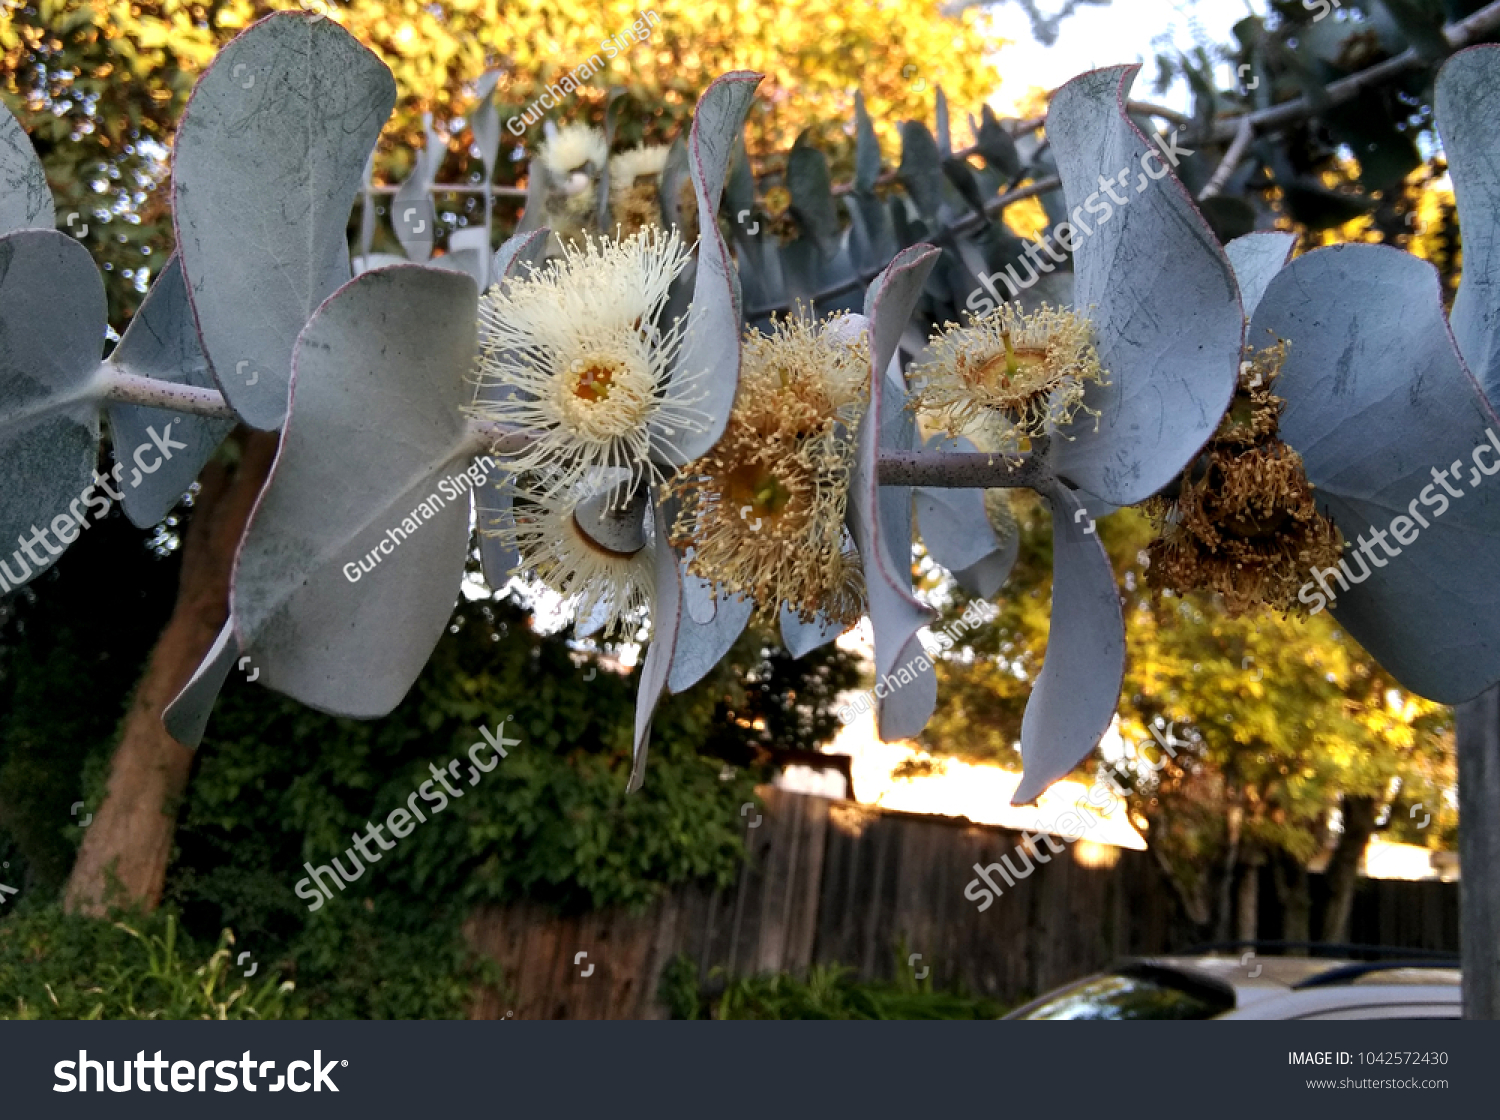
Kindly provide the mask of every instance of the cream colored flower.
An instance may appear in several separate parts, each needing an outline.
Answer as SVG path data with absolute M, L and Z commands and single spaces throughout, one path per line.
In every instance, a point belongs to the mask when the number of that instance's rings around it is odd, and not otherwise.
M 749 332 L 744 346 L 738 394 L 723 438 L 709 454 L 687 466 L 668 486 L 684 503 L 673 532 L 673 544 L 692 549 L 689 571 L 753 600 L 762 617 L 775 618 L 784 604 L 807 622 L 819 614 L 850 623 L 864 612 L 864 589 L 859 560 L 844 527 L 855 448 L 855 433 L 868 401 L 868 343 L 862 334 L 851 341 L 825 323 L 785 320 L 774 324 L 772 335 Z
M 641 548 L 627 551 L 609 548 L 579 527 L 578 508 L 599 494 L 611 480 L 623 478 L 622 472 L 595 471 L 562 487 L 553 479 L 533 480 L 534 488 L 524 486 L 514 502 L 513 525 L 495 534 L 519 553 L 518 571 L 534 576 L 560 597 L 580 622 L 603 620 L 598 628 L 607 636 L 636 621 L 654 599 L 654 543 L 647 539 Z
M 665 166 L 670 148 L 660 145 L 642 145 L 611 157 L 609 165 L 612 183 L 627 187 L 635 184 L 638 179 L 647 178 L 659 179 Z
M 641 146 L 611 157 L 609 168 L 610 214 L 618 236 L 629 236 L 648 227 L 661 225 L 660 179 L 670 150 L 664 146 Z
M 609 159 L 606 141 L 602 132 L 586 124 L 575 123 L 562 126 L 553 137 L 545 141 L 539 149 L 537 158 L 546 169 L 553 182 L 562 185 L 567 184 L 574 175 L 597 175 Z
M 681 344 L 682 324 L 657 325 L 673 281 L 689 259 L 676 235 L 652 229 L 622 242 L 592 239 L 528 276 L 488 290 L 480 302 L 482 349 L 477 372 L 479 381 L 497 399 L 477 402 L 472 410 L 478 418 L 508 424 L 535 434 L 530 446 L 511 457 L 511 469 L 518 473 L 548 468 L 561 489 L 598 467 L 626 470 L 634 484 L 660 481 L 664 474 L 657 460 L 674 451 L 673 436 L 708 427 L 697 377 L 671 376 Z
M 535 162 L 539 165 L 547 188 L 543 196 L 541 224 L 553 231 L 549 243 L 549 256 L 559 257 L 567 247 L 577 247 L 597 226 L 598 190 L 599 179 L 609 157 L 604 134 L 585 124 L 571 124 L 563 127 L 539 149 Z
M 1083 401 L 1087 382 L 1106 383 L 1092 340 L 1092 328 L 1087 319 L 1073 312 L 1044 305 L 1037 311 L 1025 314 L 1018 304 L 1005 304 L 960 327 L 950 323 L 930 340 L 932 359 L 912 369 L 910 376 L 917 389 L 918 407 L 931 411 L 952 436 L 971 428 L 997 432 L 1005 450 L 1018 450 L 1022 440 L 1035 439 L 1072 422 L 1079 411 L 1097 416 Z

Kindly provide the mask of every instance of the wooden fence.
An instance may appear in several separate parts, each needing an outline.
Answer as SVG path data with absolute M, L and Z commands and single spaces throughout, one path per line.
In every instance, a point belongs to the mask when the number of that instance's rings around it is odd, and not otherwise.
M 734 976 L 784 970 L 802 975 L 812 963 L 843 963 L 865 978 L 891 978 L 897 968 L 928 969 L 937 988 L 959 987 L 1009 1004 L 1096 970 L 1123 955 L 1157 953 L 1184 946 L 1194 935 L 1181 919 L 1173 894 L 1149 854 L 1078 842 L 1037 867 L 984 910 L 963 894 L 975 871 L 1015 852 L 1021 833 L 962 821 L 882 810 L 764 787 L 765 817 L 747 821 L 748 859 L 734 888 L 723 893 L 690 886 L 676 890 L 642 912 L 611 910 L 566 917 L 536 903 L 482 908 L 466 924 L 470 944 L 499 963 L 507 979 L 507 993 L 479 992 L 471 1012 L 474 1018 L 648 1018 L 666 1015 L 656 994 L 663 967 L 680 951 L 697 963 L 701 982 L 718 966 Z M 1457 949 L 1457 887 L 1442 883 L 1362 882 L 1353 911 L 1353 941 Z M 1278 921 L 1269 882 L 1261 890 L 1263 923 Z

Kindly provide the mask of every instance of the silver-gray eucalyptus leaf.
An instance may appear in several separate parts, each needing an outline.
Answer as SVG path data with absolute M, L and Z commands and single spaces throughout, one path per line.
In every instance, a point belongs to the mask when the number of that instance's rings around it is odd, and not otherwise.
M 737 271 L 718 226 L 719 203 L 730 161 L 761 75 L 737 70 L 717 78 L 699 99 L 689 139 L 688 158 L 698 209 L 700 236 L 692 300 L 682 345 L 673 374 L 674 381 L 690 381 L 701 397 L 695 407 L 705 416 L 700 431 L 667 430 L 659 419 L 651 422 L 653 457 L 672 465 L 681 465 L 709 452 L 723 433 L 737 388 L 740 353 L 741 296 Z
M 203 346 L 226 398 L 248 425 L 262 429 L 279 429 L 285 415 L 293 344 L 315 308 L 350 276 L 346 227 L 367 158 L 395 102 L 395 82 L 383 62 L 335 22 L 305 13 L 281 12 L 266 17 L 229 42 L 199 80 L 177 130 L 173 160 L 173 206 L 177 244 Z
M 240 657 L 240 648 L 237 642 L 232 621 L 226 621 L 207 654 L 186 685 L 163 711 L 163 724 L 171 738 L 195 750 L 200 745 L 214 706 L 230 671 Z
M 364 718 L 385 715 L 400 702 L 428 659 L 452 611 L 461 581 L 470 529 L 470 491 L 460 477 L 478 448 L 461 411 L 473 395 L 470 378 L 476 355 L 477 290 L 472 279 L 456 272 L 408 265 L 361 274 L 322 306 L 300 336 L 295 352 L 291 410 L 270 479 L 257 504 L 235 563 L 231 601 L 240 643 L 254 650 L 264 683 L 322 711 Z
M 1083 507 L 1065 486 L 1053 483 L 1043 494 L 1052 507 L 1053 541 L 1053 586 L 1051 616 L 1045 659 L 1023 714 L 1021 739 L 1024 773 L 1011 804 L 1030 804 L 1053 783 L 1066 776 L 1098 743 L 1115 716 L 1124 669 L 1125 639 L 1119 594 L 1108 556 L 1096 533 L 1075 514 Z
M 108 409 L 115 457 L 123 466 L 122 478 L 138 483 L 121 487 L 123 510 L 135 526 L 145 528 L 159 523 L 194 482 L 205 464 L 233 427 L 233 420 L 166 412 L 159 408 L 112 403 Z M 174 254 L 159 274 L 108 361 L 125 373 L 209 390 L 215 385 L 194 324 L 178 257 Z M 149 472 L 143 469 L 153 461 L 158 465 Z
M 1280 231 L 1256 231 L 1231 240 L 1224 248 L 1233 269 L 1240 291 L 1246 318 L 1252 317 L 1267 287 L 1275 276 L 1288 262 L 1296 243 L 1296 234 Z
M 1460 351 L 1490 398 L 1500 395 L 1500 125 L 1500 46 L 1481 45 L 1456 53 L 1441 69 L 1435 87 L 1435 115 L 1455 193 L 1463 246 L 1462 275 L 1450 322 Z
M 877 468 L 883 426 L 888 430 L 891 408 L 903 409 L 905 400 L 896 400 L 896 387 L 886 374 L 907 323 L 938 256 L 938 249 L 919 244 L 901 252 L 869 287 L 864 316 L 868 320 L 871 357 L 871 399 L 856 436 L 857 452 L 851 483 L 848 522 L 863 563 L 874 640 L 876 675 L 892 674 L 915 633 L 936 615 L 917 600 L 911 591 L 910 489 L 879 486 Z M 878 702 L 877 730 L 886 741 L 914 736 L 925 724 L 932 709 L 923 714 L 916 702 L 924 693 L 913 692 L 908 700 Z M 907 529 L 903 547 L 896 548 L 885 523 L 893 506 L 904 506 Z
M 710 672 L 728 652 L 745 629 L 754 611 L 754 602 L 739 595 L 718 595 L 711 618 L 707 623 L 700 621 L 685 611 L 681 612 L 668 684 L 669 690 L 675 694 L 690 688 Z M 683 568 L 684 586 L 688 574 Z
M 6 467 L 0 474 L 0 563 L 1 593 L 19 586 L 46 569 L 110 502 L 101 495 L 89 496 L 99 443 L 99 368 L 107 323 L 105 289 L 90 254 L 74 238 L 53 230 L 25 229 L 0 236 L 0 460 Z
M 627 784 L 627 792 L 639 791 L 644 781 L 652 722 L 657 705 L 668 686 L 683 616 L 679 575 L 680 559 L 668 543 L 670 527 L 662 506 L 653 502 L 654 534 L 657 545 L 654 551 L 655 585 L 652 612 L 652 636 L 640 669 L 634 723 L 632 767 Z
M 0 234 L 29 228 L 53 229 L 56 223 L 54 205 L 42 166 L 28 137 L 8 108 L 0 101 Z
M 1230 264 L 1211 230 L 1157 148 L 1131 122 L 1125 110 L 1126 95 L 1139 65 L 1093 71 L 1067 82 L 1052 99 L 1046 126 L 1077 237 L 1074 308 L 1091 318 L 1108 385 L 1087 385 L 1086 402 L 1099 416 L 1079 412 L 1064 438 L 1054 439 L 1052 447 L 1057 473 L 1117 506 L 1138 503 L 1168 484 L 1196 455 L 1217 428 L 1237 383 L 1245 323 L 1240 298 Z M 1115 180 L 1111 198 L 1100 178 Z
M 1500 679 L 1500 481 L 1487 481 L 1483 470 L 1500 460 L 1500 420 L 1461 358 L 1443 316 L 1441 284 L 1432 265 L 1391 247 L 1348 244 L 1318 250 L 1294 261 L 1270 285 L 1254 319 L 1251 338 L 1259 343 L 1285 338 L 1291 345 L 1274 391 L 1288 402 L 1280 421 L 1280 437 L 1300 455 L 1321 507 L 1333 518 L 1348 545 L 1340 569 L 1323 573 L 1322 584 L 1337 595 L 1336 618 L 1403 686 L 1444 704 L 1464 702 Z M 1310 607 L 1320 607 L 1326 596 L 1311 570 L 1298 597 Z

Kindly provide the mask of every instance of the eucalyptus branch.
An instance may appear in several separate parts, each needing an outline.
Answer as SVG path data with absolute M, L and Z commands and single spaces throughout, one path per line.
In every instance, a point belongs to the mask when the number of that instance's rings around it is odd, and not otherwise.
M 103 384 L 103 399 L 110 402 L 150 407 L 208 417 L 236 419 L 236 413 L 217 389 L 207 388 L 161 381 L 122 372 L 106 362 L 101 368 L 100 378 Z
M 102 399 L 115 403 L 128 404 L 209 417 L 235 419 L 237 414 L 218 390 L 161 381 L 122 372 L 108 363 L 104 363 L 99 374 L 102 385 Z M 476 444 L 480 444 L 501 455 L 515 454 L 530 444 L 534 436 L 510 425 L 497 422 L 469 419 L 468 429 Z
M 880 485 L 946 488 L 1010 488 L 1035 487 L 1053 478 L 1044 458 L 1034 454 L 1008 455 L 977 452 L 923 452 L 883 452 L 878 459 L 878 480 Z M 218 390 L 164 382 L 120 372 L 106 364 L 100 375 L 104 382 L 103 400 L 203 416 L 234 419 L 236 414 Z M 474 444 L 502 457 L 519 453 L 533 442 L 535 434 L 504 423 L 470 418 L 466 425 Z
M 1318 111 L 1305 96 L 1264 110 L 1227 117 L 1215 122 L 1207 132 L 1187 137 L 1189 143 L 1229 143 L 1231 147 L 1199 199 L 1209 198 L 1220 192 L 1255 136 L 1312 116 Z M 1322 109 L 1348 101 L 1366 90 L 1406 71 L 1430 64 L 1411 47 L 1400 54 L 1328 85 Z M 1495 0 L 1480 11 L 1445 28 L 1444 35 L 1452 50 L 1461 49 L 1500 27 L 1500 0 Z M 985 215 L 992 216 L 1012 203 L 1057 189 L 1061 182 L 1055 175 L 1001 195 L 985 204 Z M 810 302 L 827 301 L 867 285 L 880 274 L 878 270 L 857 272 L 853 277 L 806 296 Z M 1147 103 L 1131 101 L 1127 104 L 1128 111 L 1160 117 L 1182 127 L 1191 123 L 1183 114 Z M 938 237 L 975 231 L 982 224 L 977 214 L 969 214 L 933 236 Z M 748 310 L 745 317 L 752 319 L 792 310 L 789 303 Z M 1013 136 L 1037 129 L 1045 122 L 1040 116 L 1018 123 Z M 887 170 L 877 180 L 877 185 L 894 181 L 897 173 Z M 842 184 L 834 190 L 835 196 L 850 193 L 853 185 Z M 973 147 L 954 152 L 960 159 L 978 152 Z
M 1142 115 L 1154 116 L 1184 127 L 1194 123 L 1188 116 L 1171 109 L 1146 102 L 1131 101 L 1126 105 L 1130 113 Z M 1045 123 L 1045 115 L 1016 121 L 1007 131 L 1013 139 L 1041 129 Z M 875 180 L 875 186 L 883 186 L 898 180 L 897 169 L 890 169 L 881 173 Z M 856 187 L 851 183 L 835 184 L 831 192 L 836 198 L 852 193 Z M 980 154 L 978 145 L 956 150 L 952 154 L 954 158 L 963 159 Z M 765 178 L 781 172 L 761 172 L 757 178 Z
M 1254 131 L 1250 119 L 1242 118 L 1234 140 L 1208 182 L 1198 196 L 1198 201 L 1204 201 L 1218 195 L 1243 157 L 1253 138 Z
M 879 455 L 877 472 L 878 484 L 888 486 L 919 486 L 937 488 L 1036 488 L 1054 479 L 1045 459 L 1035 454 L 1009 456 L 982 452 L 924 452 L 884 452 Z
M 524 200 L 528 193 L 526 188 L 497 185 L 448 184 L 435 183 L 429 189 L 429 194 L 458 194 L 489 195 L 495 198 L 507 198 Z M 372 195 L 395 195 L 402 188 L 401 184 L 376 186 L 374 185 L 361 189 L 361 193 Z
M 1188 137 L 1188 142 L 1219 143 L 1234 141 L 1247 121 L 1255 134 L 1276 130 L 1353 99 L 1368 88 L 1378 85 L 1406 71 L 1432 65 L 1432 60 L 1421 57 L 1415 48 L 1409 48 L 1400 54 L 1326 86 L 1326 99 L 1317 107 L 1305 96 L 1267 109 L 1228 117 L 1215 122 L 1208 132 Z M 1500 0 L 1496 0 L 1476 13 L 1445 28 L 1444 35 L 1449 47 L 1455 51 L 1471 44 L 1500 27 Z

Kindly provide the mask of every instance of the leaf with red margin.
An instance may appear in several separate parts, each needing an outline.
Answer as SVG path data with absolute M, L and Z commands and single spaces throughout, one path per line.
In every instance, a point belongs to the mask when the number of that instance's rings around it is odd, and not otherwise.
M 324 299 L 351 277 L 346 228 L 367 159 L 396 100 L 395 79 L 377 56 L 335 22 L 301 11 L 269 14 L 229 42 L 200 77 L 177 128 L 173 154 L 173 209 L 176 240 L 199 333 L 222 393 L 247 424 L 265 430 L 279 429 L 285 416 L 293 347 L 300 331 Z
M 693 406 L 708 419 L 702 431 L 668 430 L 659 418 L 650 424 L 654 459 L 670 465 L 682 465 L 709 452 L 724 432 L 737 387 L 740 356 L 741 297 L 738 275 L 718 224 L 719 203 L 730 161 L 762 74 L 736 70 L 715 80 L 701 97 L 696 108 L 688 146 L 690 172 L 697 200 L 700 235 L 693 292 L 682 344 L 672 376 L 673 394 L 690 387 L 699 398 Z
M 1430 264 L 1391 247 L 1349 243 L 1315 251 L 1292 262 L 1269 286 L 1253 321 L 1252 339 L 1291 343 L 1274 391 L 1287 402 L 1280 421 L 1280 437 L 1300 454 L 1320 507 L 1333 518 L 1349 547 L 1344 558 L 1351 575 L 1366 570 L 1366 578 L 1342 592 L 1333 576 L 1324 580 L 1338 595 L 1335 617 L 1404 687 L 1447 705 L 1470 699 L 1500 679 L 1500 482 L 1486 482 L 1472 460 L 1476 450 L 1490 447 L 1490 430 L 1500 437 L 1500 419 L 1464 363 L 1443 316 L 1441 279 Z M 1407 545 L 1387 535 L 1393 555 L 1370 538 L 1368 553 L 1356 554 L 1372 527 L 1386 534 L 1397 516 L 1408 518 L 1401 535 L 1417 534 Z M 1448 495 L 1434 473 L 1458 461 L 1461 476 L 1448 482 L 1463 496 Z M 1322 596 L 1309 571 L 1299 599 L 1313 607 Z
M 871 399 L 856 436 L 857 456 L 852 474 L 848 521 L 863 563 L 874 640 L 876 676 L 893 674 L 917 631 L 937 616 L 911 594 L 909 517 L 910 487 L 880 487 L 878 479 L 878 457 L 883 427 L 889 432 L 906 402 L 897 398 L 886 372 L 924 284 L 940 253 L 931 245 L 919 244 L 902 251 L 872 284 L 866 296 L 865 315 L 868 321 L 871 358 Z M 878 703 L 877 732 L 887 741 L 911 737 L 924 727 L 933 709 L 926 702 L 926 688 L 902 688 Z M 904 501 L 907 512 L 904 550 L 883 526 L 895 506 Z
M 265 684 L 324 712 L 363 718 L 385 715 L 402 700 L 440 638 L 459 591 L 470 527 L 470 499 L 444 497 L 438 483 L 466 468 L 479 445 L 464 422 L 476 352 L 477 287 L 471 277 L 458 273 L 405 264 L 364 273 L 334 294 L 311 318 L 295 349 L 291 408 L 269 481 L 258 499 L 236 559 L 231 592 L 231 612 L 241 648 L 252 651 Z M 415 530 L 393 534 L 421 503 L 429 512 L 415 514 Z M 361 572 L 358 561 L 377 549 L 373 570 Z
M 1154 184 L 1141 169 L 1147 152 L 1157 152 L 1155 168 L 1164 167 L 1163 157 L 1126 115 L 1125 98 L 1139 65 L 1100 69 L 1071 80 L 1054 94 L 1047 118 L 1047 133 L 1071 212 L 1081 223 L 1075 256 L 1075 309 L 1093 321 L 1096 346 L 1109 383 L 1086 385 L 1085 402 L 1097 415 L 1081 411 L 1050 447 L 1056 474 L 1116 506 L 1139 503 L 1172 481 L 1192 461 L 1217 428 L 1234 392 L 1241 358 L 1245 320 L 1235 279 L 1224 251 L 1176 176 L 1164 171 Z M 1108 202 L 1099 180 L 1129 172 L 1124 204 Z M 1087 215 L 1091 197 L 1101 214 L 1110 205 L 1108 219 Z

